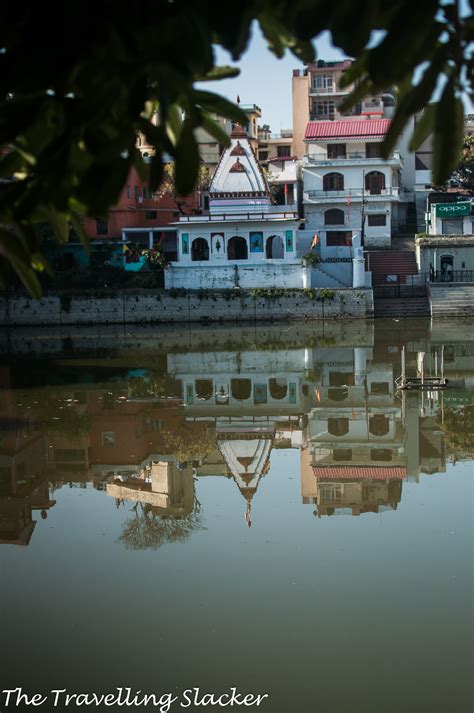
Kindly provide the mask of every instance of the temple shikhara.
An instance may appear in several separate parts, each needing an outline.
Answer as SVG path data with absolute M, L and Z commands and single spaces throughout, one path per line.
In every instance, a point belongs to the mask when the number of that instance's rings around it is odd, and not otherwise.
M 286 206 L 273 206 L 267 181 L 259 165 L 246 133 L 240 125 L 236 125 L 230 136 L 230 146 L 223 152 L 210 184 L 208 215 L 182 216 L 178 223 L 178 242 L 177 261 L 173 262 L 165 272 L 165 287 L 193 289 L 271 287 L 304 288 L 309 286 L 309 274 L 298 253 L 298 214 L 292 210 L 285 210 Z

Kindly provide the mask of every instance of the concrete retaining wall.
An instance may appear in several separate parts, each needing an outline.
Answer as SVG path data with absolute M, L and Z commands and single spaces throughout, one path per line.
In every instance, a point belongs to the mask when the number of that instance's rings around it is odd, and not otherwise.
M 342 289 L 333 291 L 332 299 L 317 299 L 311 292 L 295 291 L 276 297 L 257 296 L 246 290 L 196 292 L 149 290 L 82 294 L 46 296 L 40 300 L 20 296 L 0 299 L 0 325 L 64 325 L 174 323 L 228 321 L 267 321 L 360 318 L 373 316 L 372 289 Z

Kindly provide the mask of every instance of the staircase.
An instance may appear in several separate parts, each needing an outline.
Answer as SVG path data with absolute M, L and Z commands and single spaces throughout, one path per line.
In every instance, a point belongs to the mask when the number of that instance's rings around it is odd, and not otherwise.
M 387 275 L 397 275 L 399 284 L 406 284 L 408 276 L 418 275 L 418 269 L 414 252 L 406 250 L 380 250 L 366 252 L 366 269 L 372 272 L 372 286 L 387 285 Z
M 412 297 L 398 298 L 374 299 L 374 316 L 383 318 L 406 317 L 426 317 L 430 315 L 430 306 L 428 298 L 426 297 Z
M 474 316 L 474 284 L 458 283 L 431 283 L 429 286 L 431 313 L 433 317 L 470 317 Z
M 317 286 L 333 288 L 334 289 L 346 289 L 352 286 L 347 284 L 326 270 L 324 268 L 320 262 L 314 269 L 319 272 L 323 275 L 325 279 L 321 281 L 317 281 L 317 272 L 316 277 Z M 321 284 L 318 283 L 321 282 Z

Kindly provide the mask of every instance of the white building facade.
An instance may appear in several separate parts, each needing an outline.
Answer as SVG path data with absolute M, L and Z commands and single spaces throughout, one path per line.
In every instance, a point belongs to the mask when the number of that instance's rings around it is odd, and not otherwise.
M 302 162 L 303 200 L 307 230 L 318 232 L 323 259 L 350 257 L 353 234 L 360 236 L 364 247 L 389 247 L 391 242 L 392 225 L 398 218 L 398 207 L 400 200 L 400 175 L 403 164 L 402 158 L 397 151 L 387 160 L 381 158 L 381 145 L 390 125 L 390 119 L 375 118 L 371 115 L 336 121 L 313 121 L 308 123 L 305 136 L 307 153 Z
M 231 144 L 222 154 L 211 182 L 209 197 L 209 214 L 201 216 L 183 216 L 177 224 L 178 234 L 178 257 L 165 271 L 165 288 L 206 289 L 246 288 L 259 287 L 306 288 L 309 284 L 308 269 L 304 267 L 298 252 L 298 215 L 292 206 L 272 206 L 268 186 L 246 134 L 240 126 L 236 126 L 231 135 Z

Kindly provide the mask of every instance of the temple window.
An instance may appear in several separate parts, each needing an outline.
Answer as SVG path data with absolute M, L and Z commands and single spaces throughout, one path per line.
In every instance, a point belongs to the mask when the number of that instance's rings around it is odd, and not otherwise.
M 371 417 L 369 423 L 369 427 L 370 433 L 376 436 L 381 436 L 385 435 L 389 432 L 389 428 L 390 422 L 388 418 L 383 415 L 378 414 Z
M 328 418 L 328 432 L 332 435 L 339 436 L 343 436 L 348 433 L 349 429 L 349 423 L 348 418 L 340 417 L 342 418 Z
M 202 401 L 207 401 L 213 396 L 214 392 L 213 382 L 212 380 L 198 379 L 195 382 L 195 392 L 196 398 Z
M 192 261 L 209 261 L 209 245 L 207 240 L 203 238 L 198 238 L 192 241 L 191 252 Z

